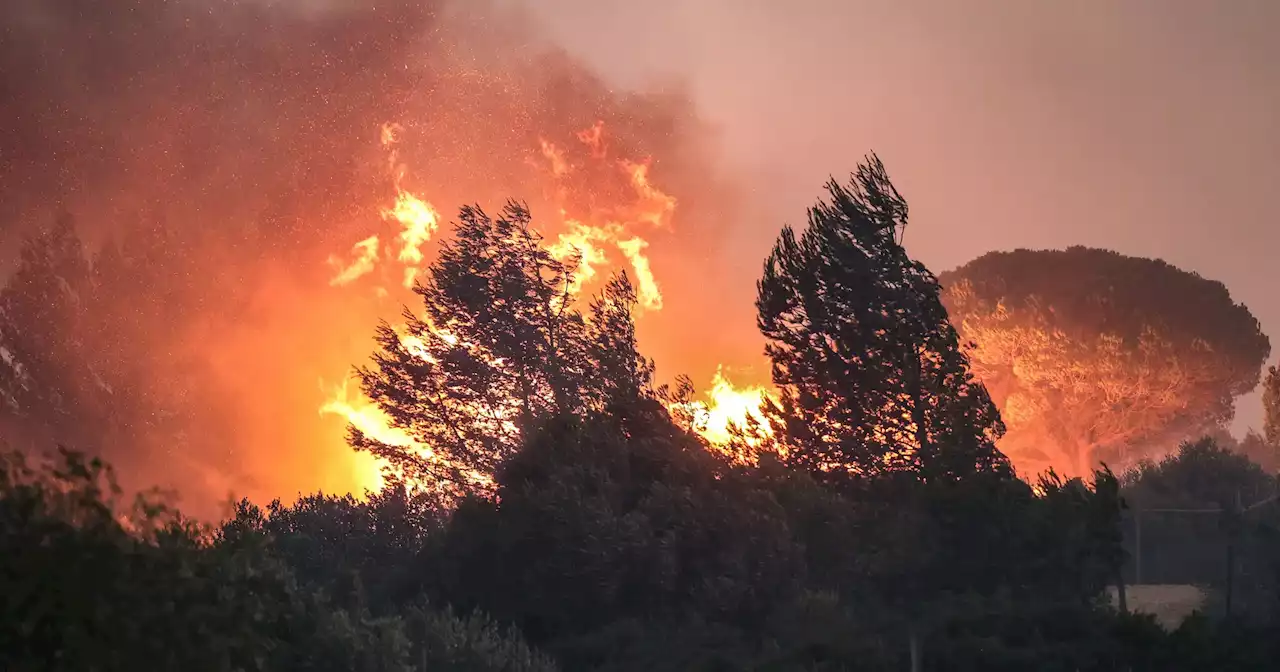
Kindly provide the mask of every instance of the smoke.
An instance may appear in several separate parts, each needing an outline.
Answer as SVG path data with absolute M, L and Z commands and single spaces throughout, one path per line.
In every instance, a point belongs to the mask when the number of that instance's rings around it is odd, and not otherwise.
M 177 487 L 187 502 L 206 507 L 226 494 L 287 497 L 301 490 L 351 488 L 353 464 L 338 422 L 316 414 L 325 385 L 339 384 L 346 367 L 367 360 L 377 319 L 395 316 L 405 296 L 330 285 L 328 258 L 365 239 L 395 191 L 379 129 L 389 121 L 403 126 L 398 159 L 410 168 L 411 187 L 436 203 L 446 219 L 464 202 L 494 207 L 507 198 L 527 200 L 536 218 L 556 200 L 538 155 L 541 140 L 572 145 L 577 132 L 603 121 L 612 155 L 652 159 L 649 177 L 680 203 L 674 227 L 652 239 L 651 262 L 660 282 L 687 283 L 701 271 L 698 256 L 685 253 L 719 237 L 731 215 L 732 192 L 712 171 L 713 135 L 681 92 L 615 92 L 579 63 L 535 33 L 521 16 L 474 0 L 297 1 L 137 0 L 124 7 L 92 0 L 13 0 L 0 6 L 0 63 L 3 69 L 0 105 L 7 123 L 0 135 L 0 269 L 13 269 L 19 242 L 67 212 L 90 250 L 102 250 L 116 275 L 103 275 L 73 328 L 86 365 L 115 372 L 114 396 L 132 395 L 127 431 L 110 434 L 45 422 L 47 440 L 78 442 L 125 465 L 127 481 Z M 569 215 L 612 199 L 616 183 L 594 178 L 570 190 Z M 652 333 L 668 331 L 700 310 L 696 302 L 669 307 L 645 325 Z M 151 421 L 157 414 L 181 419 L 177 426 Z

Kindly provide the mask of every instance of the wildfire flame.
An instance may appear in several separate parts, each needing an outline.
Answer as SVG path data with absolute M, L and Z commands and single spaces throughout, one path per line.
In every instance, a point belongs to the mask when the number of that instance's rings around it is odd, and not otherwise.
M 329 264 L 337 269 L 337 273 L 330 281 L 330 286 L 341 286 L 349 284 L 372 271 L 377 264 L 380 244 L 379 237 L 375 235 L 354 244 L 352 249 L 356 257 L 354 261 L 345 264 L 337 256 L 331 255 L 328 260 Z
M 648 242 L 638 237 L 620 241 L 615 244 L 623 254 L 631 263 L 635 274 L 637 286 L 637 296 L 641 306 L 651 310 L 659 310 L 662 306 L 662 296 L 650 266 L 648 258 L 644 254 L 644 249 L 648 246 Z
M 435 210 L 430 204 L 403 190 L 399 190 L 394 207 L 383 211 L 383 218 L 396 220 L 404 227 L 399 236 L 402 245 L 397 257 L 405 266 L 403 283 L 405 287 L 412 287 L 424 257 L 420 247 L 430 239 L 438 227 L 439 217 Z
M 381 211 L 384 221 L 393 221 L 402 226 L 397 238 L 400 245 L 395 258 L 404 265 L 402 285 L 411 289 L 425 258 L 421 247 L 429 241 L 439 227 L 440 217 L 434 206 L 411 192 L 403 184 L 408 169 L 400 160 L 397 144 L 401 127 L 395 124 L 384 124 L 381 130 L 381 143 L 388 151 L 388 162 L 396 194 L 393 204 Z M 334 286 L 344 286 L 374 271 L 380 259 L 380 237 L 374 234 L 352 246 L 355 259 L 345 264 L 337 256 L 331 256 L 328 263 L 336 269 L 336 273 L 329 283 Z
M 410 446 L 415 442 L 402 430 L 392 427 L 388 417 L 373 403 L 357 391 L 349 390 L 349 379 L 330 389 L 330 395 L 319 409 L 321 415 L 332 414 L 344 418 L 349 425 L 374 438 L 390 445 Z M 382 473 L 382 464 L 377 458 L 366 453 L 357 453 L 357 490 L 378 491 L 384 487 L 385 483 Z
M 714 447 L 728 447 L 735 437 L 732 428 L 746 429 L 749 419 L 754 422 L 765 438 L 773 433 L 761 410 L 770 394 L 766 387 L 760 385 L 736 386 L 726 375 L 721 366 L 714 375 L 710 389 L 705 393 L 706 401 L 692 401 L 685 410 L 693 415 L 695 429 Z M 745 443 L 753 447 L 759 442 L 759 438 L 744 435 Z
M 570 160 L 562 149 L 548 139 L 540 139 L 540 153 L 557 187 L 552 196 L 559 206 L 558 232 L 547 250 L 560 261 L 576 259 L 578 273 L 570 293 L 577 295 L 597 278 L 598 270 L 614 264 L 609 251 L 614 250 L 632 269 L 640 308 L 651 311 L 661 310 L 664 300 L 646 251 L 650 244 L 637 229 L 642 226 L 658 229 L 669 227 L 677 202 L 649 181 L 650 161 L 611 160 L 605 125 L 599 122 L 576 135 L 594 161 L 605 162 L 630 187 L 632 200 L 603 206 L 593 203 L 588 212 L 571 217 L 570 180 L 581 174 L 583 166 Z M 421 247 L 431 239 L 441 223 L 437 209 L 404 186 L 408 168 L 401 160 L 397 146 L 402 126 L 386 123 L 381 130 L 381 143 L 388 153 L 388 164 L 395 190 L 394 204 L 382 210 L 383 220 L 400 224 L 395 260 L 403 264 L 403 286 L 411 288 L 426 259 Z M 730 425 L 742 426 L 749 416 L 763 424 L 760 408 L 768 393 L 763 386 L 736 387 L 718 370 L 704 401 L 693 402 L 691 410 L 700 432 L 713 446 L 727 446 L 732 438 Z M 424 456 L 432 456 L 431 447 L 419 445 L 406 431 L 395 427 L 377 405 L 345 382 L 329 389 L 319 412 L 344 418 L 350 426 L 383 443 L 398 446 L 416 446 Z M 329 284 L 343 287 L 374 271 L 381 260 L 392 258 L 390 253 L 382 254 L 379 235 L 372 235 L 351 247 L 353 259 L 345 263 L 335 256 L 328 259 L 336 271 Z M 381 489 L 385 481 L 378 459 L 362 454 L 360 482 L 369 490 Z M 399 331 L 402 346 L 417 356 L 428 357 L 421 337 Z M 444 328 L 429 324 L 428 338 L 441 338 L 454 345 L 458 340 Z
M 643 223 L 655 228 L 668 227 L 677 204 L 676 199 L 653 186 L 648 179 L 649 161 L 637 162 L 623 158 L 612 163 L 627 178 L 635 197 L 634 203 L 619 205 L 609 209 L 595 209 L 587 221 L 566 218 L 566 181 L 573 176 L 578 168 L 567 160 L 564 152 L 552 142 L 541 139 L 541 153 L 548 162 L 553 176 L 560 182 L 556 195 L 561 202 L 561 214 L 565 229 L 548 250 L 562 261 L 578 256 L 580 276 L 575 291 L 594 278 L 598 266 L 608 263 L 607 246 L 615 247 L 632 266 L 640 306 L 647 310 L 661 310 L 663 296 L 644 251 L 650 244 L 631 228 Z M 593 159 L 608 161 L 608 149 L 603 121 L 577 134 L 577 139 L 588 148 Z

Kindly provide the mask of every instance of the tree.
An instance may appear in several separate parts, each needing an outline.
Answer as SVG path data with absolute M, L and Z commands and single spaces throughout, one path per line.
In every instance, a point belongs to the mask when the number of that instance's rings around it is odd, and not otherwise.
M 50 437 L 64 441 L 82 440 L 102 430 L 101 417 L 91 418 L 101 407 L 101 388 L 84 384 L 92 378 L 83 365 L 83 301 L 87 300 L 91 270 L 70 217 L 59 217 L 52 228 L 26 241 L 19 266 L 0 292 L 0 420 L 7 416 L 10 430 L 24 437 Z
M 880 160 L 874 155 L 858 169 L 847 188 L 832 181 L 826 186 L 831 199 L 810 209 L 808 228 L 798 237 L 791 227 L 784 228 L 768 259 L 758 289 L 758 325 L 766 339 L 773 380 L 780 393 L 780 405 L 769 410 L 785 443 L 787 462 L 828 479 L 841 480 L 909 470 L 927 478 L 952 478 L 976 471 L 1007 470 L 1006 461 L 993 444 L 1004 428 L 984 388 L 970 377 L 967 359 L 939 297 L 940 286 L 928 269 L 908 256 L 899 238 L 907 222 L 907 204 L 892 185 Z
M 1183 508 L 1227 508 L 1239 499 L 1246 505 L 1263 500 L 1277 493 L 1277 479 L 1244 456 L 1222 447 L 1210 437 L 1184 442 L 1177 451 L 1157 461 L 1145 459 L 1124 474 L 1125 496 L 1144 507 Z
M 95 378 L 111 390 L 114 441 L 134 444 L 135 448 L 162 445 L 170 449 L 179 435 L 187 434 L 186 445 L 192 445 L 191 434 L 208 435 L 229 424 L 224 417 L 214 419 L 205 415 L 227 403 L 208 380 L 205 360 L 191 354 L 174 335 L 206 305 L 194 287 L 196 277 L 208 277 L 195 269 L 196 247 L 161 221 L 144 220 L 120 230 L 92 257 L 92 281 L 83 306 L 82 337 L 88 346 L 79 355 L 91 363 Z M 237 299 L 230 290 L 218 297 L 230 306 Z M 230 437 L 224 434 L 215 439 L 224 442 Z M 207 252 L 202 261 L 213 262 Z
M 1280 447 L 1280 369 L 1275 366 L 1270 366 L 1263 384 L 1263 393 L 1262 400 L 1264 412 L 1264 437 L 1271 446 Z
M 1269 474 L 1275 474 L 1280 473 L 1280 447 L 1268 441 L 1264 435 L 1252 429 L 1247 430 L 1244 436 L 1240 438 L 1236 438 L 1227 427 L 1217 427 L 1206 432 L 1203 438 L 1210 438 L 1220 447 L 1236 454 L 1243 456 Z
M 517 449 L 521 434 L 548 416 L 581 414 L 603 408 L 620 395 L 652 395 L 652 365 L 637 353 L 631 311 L 637 297 L 625 275 L 614 277 L 585 315 L 574 306 L 575 264 L 559 262 L 544 249 L 526 208 L 511 202 L 496 221 L 477 208 L 463 207 L 453 240 L 443 245 L 425 280 L 414 287 L 425 303 L 421 317 L 406 310 L 403 330 L 382 323 L 376 334 L 380 349 L 374 356 L 374 366 L 359 369 L 363 389 L 413 441 L 412 445 L 393 445 L 350 429 L 352 446 L 387 459 L 400 475 L 420 483 L 440 484 L 452 493 L 484 489 L 501 463 Z
M 1199 436 L 1232 418 L 1235 398 L 1254 389 L 1271 344 L 1246 306 L 1234 303 L 1225 286 L 1160 261 L 1125 256 L 1106 250 L 1075 247 L 1066 250 L 989 253 L 941 277 L 946 303 L 963 338 L 974 342 L 973 371 L 990 391 L 1010 429 L 1000 446 L 1022 466 L 1053 466 L 1073 474 L 1088 473 L 1099 460 L 1124 467 L 1147 455 L 1162 453 L 1182 439 Z
M 1267 565 L 1274 562 L 1274 548 L 1267 548 L 1274 531 L 1274 499 L 1277 494 L 1277 478 L 1245 456 L 1218 444 L 1210 437 L 1182 443 L 1178 451 L 1157 461 L 1144 460 L 1124 475 L 1124 496 L 1133 506 L 1135 515 L 1141 516 L 1142 576 L 1145 583 L 1194 583 L 1232 592 L 1235 612 L 1264 609 L 1273 614 L 1277 587 Z

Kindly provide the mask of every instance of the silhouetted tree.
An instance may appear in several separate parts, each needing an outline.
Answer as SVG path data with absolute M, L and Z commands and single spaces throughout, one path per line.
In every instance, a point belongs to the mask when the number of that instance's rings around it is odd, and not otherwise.
M 589 319 L 574 305 L 575 264 L 559 262 L 545 250 L 524 206 L 511 203 L 497 220 L 475 207 L 463 207 L 453 240 L 443 246 L 425 281 L 414 287 L 425 303 L 422 316 L 405 311 L 406 326 L 400 331 L 384 323 L 376 333 L 380 348 L 373 365 L 359 370 L 364 390 L 418 445 L 390 445 L 351 428 L 352 446 L 386 458 L 403 475 L 464 492 L 482 486 L 517 448 L 521 434 L 545 417 L 602 410 L 615 396 L 652 394 L 652 366 L 637 353 L 630 311 L 637 298 L 625 276 L 612 279 L 592 306 Z
M 890 181 L 880 160 L 873 156 L 858 169 L 847 188 L 833 181 L 826 186 L 831 199 L 810 209 L 808 228 L 800 235 L 785 227 L 766 263 L 758 289 L 759 322 L 782 404 L 771 411 L 786 445 L 785 461 L 828 479 L 845 479 L 908 470 L 926 478 L 955 478 L 978 471 L 1007 471 L 1007 462 L 992 443 L 1003 431 L 1002 423 L 984 388 L 969 376 L 967 359 L 939 298 L 940 286 L 928 269 L 908 256 L 899 239 L 907 221 L 907 205 Z
M 1205 433 L 1204 437 L 1210 438 L 1220 447 L 1245 457 L 1268 473 L 1274 475 L 1280 472 L 1280 446 L 1275 445 L 1266 439 L 1265 435 L 1251 428 L 1247 430 L 1244 436 L 1238 439 L 1233 435 L 1227 427 L 1217 427 Z
M 422 591 L 423 582 L 417 562 L 430 541 L 442 526 L 445 513 L 430 496 L 408 492 L 404 488 L 388 487 L 363 501 L 348 495 L 343 497 L 316 495 L 304 496 L 290 506 L 276 500 L 262 509 L 245 500 L 238 504 L 234 516 L 222 525 L 220 532 L 225 540 L 234 541 L 246 535 L 265 536 L 271 553 L 287 563 L 302 583 L 333 592 L 356 592 L 374 613 L 382 614 L 398 611 Z
M 1146 507 L 1173 508 L 1225 508 L 1239 498 L 1247 504 L 1259 501 L 1277 493 L 1276 477 L 1268 473 L 1245 456 L 1221 447 L 1211 439 L 1183 442 L 1176 452 L 1157 461 L 1143 460 L 1124 475 L 1126 497 Z

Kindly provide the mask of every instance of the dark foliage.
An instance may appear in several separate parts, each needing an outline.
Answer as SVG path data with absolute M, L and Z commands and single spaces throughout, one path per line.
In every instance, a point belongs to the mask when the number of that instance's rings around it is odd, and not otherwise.
M 14 670 L 271 670 L 275 669 L 358 670 L 404 670 L 408 644 L 396 622 L 374 618 L 362 609 L 347 610 L 335 607 L 322 591 L 301 590 L 287 566 L 264 551 L 258 537 L 209 542 L 192 526 L 148 508 L 126 526 L 112 505 L 113 491 L 100 464 L 68 455 L 64 465 L 42 472 L 26 468 L 18 459 L 9 460 L 0 476 L 0 582 L 0 650 L 4 668 Z
M 1275 499 L 1280 490 L 1276 477 L 1242 454 L 1223 447 L 1210 437 L 1182 444 L 1178 451 L 1158 462 L 1144 461 L 1124 476 L 1124 495 L 1131 507 L 1123 528 L 1132 559 L 1126 573 L 1131 581 L 1141 578 L 1143 583 L 1196 584 L 1212 591 L 1210 610 L 1220 615 L 1229 608 L 1234 616 L 1271 622 L 1279 614 L 1280 598 L 1280 508 Z
M 808 227 L 799 235 L 785 227 L 767 261 L 758 292 L 759 327 L 764 334 L 782 404 L 771 413 L 786 444 L 786 462 L 824 479 L 847 480 L 906 470 L 927 478 L 955 478 L 982 471 L 1008 471 L 1007 461 L 992 445 L 1004 427 L 985 389 L 970 377 L 967 358 L 939 298 L 940 286 L 930 270 L 909 257 L 898 239 L 907 222 L 907 205 L 887 177 L 883 164 L 874 156 L 859 168 L 847 187 L 833 181 L 826 186 L 831 199 L 810 209 Z
M 695 438 L 668 421 L 659 405 L 642 401 L 606 419 L 584 423 L 563 419 L 551 420 L 501 472 L 496 502 L 475 500 L 460 507 L 446 536 L 442 589 L 453 603 L 482 608 L 500 619 L 517 623 L 530 637 L 560 652 L 587 646 L 581 639 L 600 637 L 599 628 L 621 621 L 676 622 L 694 614 L 745 630 L 759 627 L 775 602 L 794 591 L 803 579 L 803 566 L 778 502 L 746 474 L 715 457 Z
M 35 469 L 8 452 L 0 469 L 0 666 L 7 670 L 271 670 L 366 671 L 435 670 L 550 671 L 552 664 L 482 616 L 458 618 L 453 613 L 416 604 L 375 616 L 359 588 L 362 578 L 412 567 L 411 554 L 395 554 L 405 541 L 430 532 L 429 517 L 405 515 L 405 501 L 387 497 L 366 506 L 317 496 L 292 508 L 273 506 L 269 517 L 247 505 L 222 531 L 205 531 L 156 505 L 122 509 L 108 470 L 69 452 L 53 468 Z

